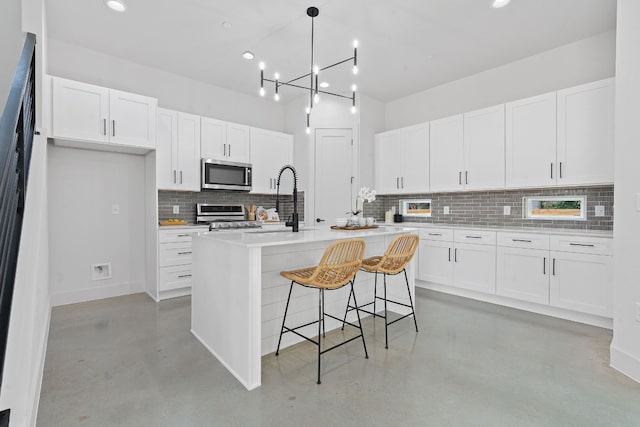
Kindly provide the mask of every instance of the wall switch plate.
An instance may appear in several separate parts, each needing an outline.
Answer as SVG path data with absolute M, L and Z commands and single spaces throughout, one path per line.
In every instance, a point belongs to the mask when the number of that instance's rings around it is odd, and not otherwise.
M 112 214 L 117 215 L 120 213 L 120 209 L 119 205 L 115 204 L 113 205 L 112 206 Z
M 103 280 L 112 278 L 111 267 L 111 263 L 100 263 L 98 264 L 91 264 L 91 279 L 94 281 L 99 280 Z
M 445 215 L 451 214 L 450 213 L 450 211 L 449 206 L 444 206 L 444 210 L 443 211 Z
M 597 205 L 596 207 L 595 205 L 595 216 L 597 217 L 601 217 L 605 216 L 605 207 L 601 205 Z
M 640 322 L 640 302 L 636 303 L 636 317 L 635 315 L 636 321 Z
M 503 209 L 503 215 L 511 215 L 511 206 L 504 206 Z
M 179 205 L 173 205 L 173 214 L 179 214 Z

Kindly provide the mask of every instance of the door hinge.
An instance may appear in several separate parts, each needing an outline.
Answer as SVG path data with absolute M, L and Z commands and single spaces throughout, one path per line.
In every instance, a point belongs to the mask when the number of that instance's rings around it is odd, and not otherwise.
M 355 145 L 354 144 L 353 139 L 351 139 L 351 146 Z
M 354 182 L 355 177 L 353 176 L 352 175 L 350 180 L 352 185 Z

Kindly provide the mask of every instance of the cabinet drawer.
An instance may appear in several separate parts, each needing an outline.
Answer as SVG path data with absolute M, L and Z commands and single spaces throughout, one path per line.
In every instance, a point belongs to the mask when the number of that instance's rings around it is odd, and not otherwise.
M 159 291 L 163 291 L 188 287 L 192 287 L 192 266 L 190 265 L 167 267 L 161 267 L 159 270 L 159 282 L 158 287 Z
M 495 245 L 496 241 L 496 231 L 470 230 L 460 230 L 456 229 L 454 232 L 454 242 L 459 243 L 482 244 L 491 245 Z
M 159 244 L 159 266 L 163 267 L 188 264 L 192 264 L 192 243 L 190 242 L 168 243 Z
M 429 228 L 423 228 L 419 230 L 419 235 L 420 239 L 430 240 L 435 241 L 442 241 L 453 242 L 453 229 Z
M 196 228 L 192 229 L 187 229 L 165 230 L 159 230 L 159 243 L 189 242 L 193 239 L 191 233 L 202 231 Z
M 549 250 L 549 235 L 543 234 L 515 233 L 509 232 L 497 232 L 497 245 L 503 247 L 509 247 L 533 249 Z
M 606 238 L 583 236 L 573 236 L 551 235 L 550 240 L 550 249 L 556 251 L 605 255 L 611 255 L 613 242 L 611 238 Z

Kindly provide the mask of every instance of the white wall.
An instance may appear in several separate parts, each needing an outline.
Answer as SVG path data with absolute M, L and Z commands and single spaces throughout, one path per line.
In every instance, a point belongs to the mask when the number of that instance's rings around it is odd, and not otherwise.
M 101 53 L 54 39 L 48 39 L 49 60 L 48 69 L 51 75 L 62 77 L 157 98 L 160 106 L 180 111 L 282 132 L 283 122 L 283 107 L 269 99 L 243 94 L 224 88 L 207 84 L 197 81 Z
M 141 156 L 57 147 L 51 146 L 49 152 L 50 285 L 52 305 L 58 305 L 144 291 L 145 263 L 145 158 Z M 91 264 L 110 262 L 112 267 L 112 279 L 91 281 Z M 119 214 L 112 214 L 113 205 L 119 205 Z
M 390 102 L 386 108 L 386 129 L 389 130 L 490 106 L 614 76 L 615 72 L 615 31 L 610 31 L 483 72 Z
M 640 51 L 640 28 L 639 24 L 640 4 L 637 0 L 617 0 L 616 110 L 615 173 L 614 251 L 614 336 L 611 348 L 611 365 L 640 382 L 640 322 L 635 317 L 640 308 L 640 264 L 637 259 L 640 252 L 640 171 L 637 164 L 640 157 L 640 128 L 637 123 L 640 112 Z
M 21 0 L 4 0 L 0 2 L 0 116 L 4 109 L 11 82 L 13 78 L 24 41 L 24 37 L 21 26 Z

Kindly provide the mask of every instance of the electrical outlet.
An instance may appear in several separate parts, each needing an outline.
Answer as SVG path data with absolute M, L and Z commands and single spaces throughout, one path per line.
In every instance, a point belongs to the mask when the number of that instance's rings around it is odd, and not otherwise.
M 173 214 L 179 214 L 179 205 L 173 205 Z
M 636 321 L 640 322 L 640 302 L 639 302 L 637 303 L 636 304 Z
M 605 207 L 601 205 L 597 205 L 596 207 L 595 205 L 595 216 L 597 217 L 601 217 L 605 216 Z
M 444 212 L 443 210 L 444 215 L 446 215 L 450 214 L 450 211 L 449 206 L 444 206 Z
M 110 279 L 112 277 L 111 270 L 111 263 L 100 263 L 98 264 L 91 264 L 91 277 L 93 281 L 100 280 Z
M 117 215 L 120 213 L 120 209 L 119 205 L 115 204 L 113 205 L 112 206 L 112 214 Z
M 504 206 L 503 209 L 503 215 L 508 216 L 506 215 L 511 215 L 511 206 Z

